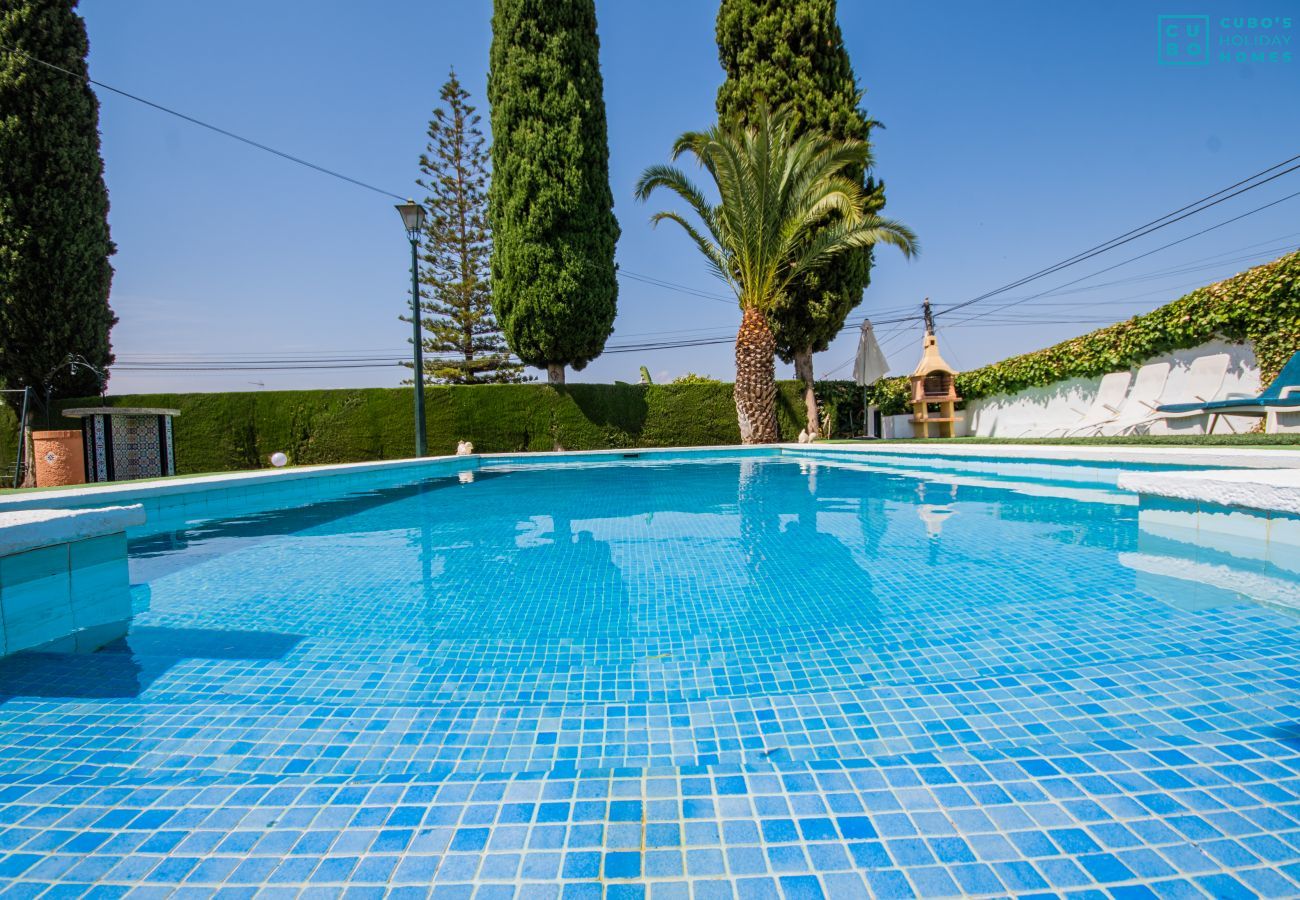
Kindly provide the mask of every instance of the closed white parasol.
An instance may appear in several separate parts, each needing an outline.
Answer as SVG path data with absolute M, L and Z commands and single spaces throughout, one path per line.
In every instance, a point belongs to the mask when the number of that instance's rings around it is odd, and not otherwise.
M 889 371 L 889 365 L 874 334 L 872 325 L 869 319 L 862 322 L 857 353 L 854 366 L 854 382 L 863 388 L 863 436 L 870 438 L 880 438 L 880 419 L 879 412 L 876 408 L 868 406 L 866 388 L 884 376 Z
M 889 369 L 889 365 L 874 334 L 872 325 L 869 319 L 862 322 L 859 341 L 854 367 L 854 380 L 856 384 L 865 387 L 870 385 L 885 375 Z

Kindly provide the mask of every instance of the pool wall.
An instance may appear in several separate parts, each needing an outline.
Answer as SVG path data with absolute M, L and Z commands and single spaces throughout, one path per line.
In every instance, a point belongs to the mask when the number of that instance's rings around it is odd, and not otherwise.
M 25 511 L 0 513 L 0 657 L 24 650 L 43 650 L 55 652 L 89 652 L 125 634 L 131 615 L 126 529 L 144 523 L 144 511 L 138 506 L 75 511 Z

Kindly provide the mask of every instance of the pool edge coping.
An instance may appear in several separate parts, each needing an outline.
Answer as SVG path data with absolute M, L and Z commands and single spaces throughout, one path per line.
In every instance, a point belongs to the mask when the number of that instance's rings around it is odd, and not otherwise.
M 1003 445 L 974 443 L 948 447 L 887 441 L 855 443 L 819 444 L 718 445 L 675 447 L 617 448 L 576 451 L 515 452 L 436 456 L 208 474 L 146 482 L 130 481 L 88 485 L 46 493 L 39 491 L 0 495 L 0 512 L 41 509 L 63 509 L 128 504 L 202 490 L 236 488 L 365 473 L 424 468 L 455 471 L 476 470 L 486 462 L 533 460 L 540 462 L 593 457 L 621 459 L 632 453 L 644 458 L 698 452 L 796 458 L 805 453 L 851 457 L 884 454 L 950 459 L 994 458 L 1017 461 L 1134 463 L 1216 467 L 1219 471 L 1144 472 L 1121 475 L 1118 486 L 1133 493 L 1300 514 L 1300 450 L 1240 448 Z

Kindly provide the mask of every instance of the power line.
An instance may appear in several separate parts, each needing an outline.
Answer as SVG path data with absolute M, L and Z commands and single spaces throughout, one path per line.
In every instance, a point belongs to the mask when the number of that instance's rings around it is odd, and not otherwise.
M 1144 281 L 1150 281 L 1209 269 L 1213 269 L 1239 262 L 1276 258 L 1280 254 L 1290 253 L 1295 249 L 1293 244 L 1228 259 L 1219 259 L 1212 262 L 1166 269 L 1075 288 L 1070 290 L 1056 289 L 1046 292 L 1040 296 L 1059 296 L 1082 293 Z M 1077 301 L 1066 301 L 1073 304 Z
M 185 121 L 307 168 L 402 202 L 406 200 L 405 196 L 383 189 L 296 156 L 150 100 L 38 58 L 20 49 L 0 45 L 0 51 L 18 55 L 47 68 L 119 95 Z
M 223 359 L 208 357 L 193 359 L 178 357 L 149 361 L 127 360 L 114 364 L 113 369 L 120 371 L 251 371 L 287 369 L 334 368 L 376 368 L 408 365 L 408 361 L 402 358 L 345 356 L 341 357 L 322 357 L 312 358 Z M 625 353 L 688 348 L 734 343 L 734 334 L 672 341 L 646 342 L 608 346 L 605 353 Z M 1033 317 L 1006 316 L 991 324 L 1028 323 L 1039 321 Z M 459 357 L 453 354 L 426 358 L 436 362 L 456 361 Z M 1048 320 L 1057 323 L 1078 323 L 1090 321 L 1078 319 Z M 918 317 L 910 317 L 905 321 L 910 321 Z
M 1138 239 L 1270 182 L 1300 168 L 1300 165 L 1294 165 L 1259 180 L 1264 175 L 1300 159 L 1297 155 L 1216 192 L 1184 206 L 1168 214 L 1038 271 L 980 295 L 941 310 L 936 310 L 936 314 L 948 314 L 1041 278 Z
M 726 303 L 734 307 L 737 303 L 736 298 L 711 293 L 698 289 L 668 281 L 652 276 L 624 269 L 621 266 L 618 270 L 618 276 L 631 280 L 703 299 Z
M 266 363 L 275 364 L 349 363 L 371 363 L 398 364 L 407 360 L 390 356 L 378 357 L 346 357 L 337 357 L 282 359 L 271 358 L 255 359 L 248 358 L 240 359 L 201 358 L 197 359 L 176 358 L 153 360 L 124 359 L 120 365 L 140 368 L 184 364 L 255 365 Z M 442 357 L 430 356 L 426 358 L 437 361 L 456 358 L 450 356 Z
M 232 365 L 225 366 L 217 365 L 206 366 L 202 365 L 136 366 L 131 365 L 110 367 L 111 371 L 189 372 L 210 371 L 241 371 L 250 372 L 287 370 L 387 368 L 403 366 L 401 362 L 390 362 L 388 363 L 344 363 L 340 364 L 280 365 L 271 364 L 242 366 Z
M 1300 190 L 1266 204 L 1173 241 L 1057 286 L 1053 291 L 1070 286 L 1169 248 L 1225 226 L 1299 196 Z M 1045 291 L 998 306 L 984 313 L 979 313 L 958 321 L 966 322 L 971 321 L 989 313 L 1021 304 L 1045 295 L 1050 292 Z M 959 308 L 967 303 L 954 308 Z
M 311 368 L 384 368 L 408 365 L 404 349 L 373 351 L 283 351 L 276 353 L 211 352 L 125 355 L 112 367 L 119 371 L 251 371 Z M 685 329 L 676 331 L 633 333 L 626 337 L 649 337 L 682 334 L 694 336 L 675 339 L 635 341 L 608 345 L 606 353 L 650 352 L 731 344 L 734 340 L 733 332 L 714 329 Z M 1033 313 L 1020 314 L 1000 312 L 1013 304 L 1004 304 L 979 314 L 948 324 L 945 328 L 1013 326 L 1017 325 L 1110 324 L 1110 320 L 1057 314 L 1052 319 Z M 906 336 L 908 323 L 921 321 L 919 315 L 883 317 L 874 309 L 873 324 L 886 328 L 877 334 L 884 347 Z M 1222 260 L 1208 265 L 1168 268 L 1077 290 L 1087 290 L 1187 272 L 1222 265 L 1236 260 Z M 1091 308 L 1118 305 L 1149 294 L 1172 290 L 1172 286 L 1109 301 L 1097 301 L 1086 305 Z M 433 361 L 452 361 L 459 358 L 454 353 L 427 357 Z M 856 330 L 862 323 L 846 323 L 842 332 Z M 831 369 L 827 374 L 838 371 L 851 363 L 850 359 Z M 1078 307 L 1077 301 L 1066 301 L 1059 306 Z M 1058 288 L 1043 292 L 1043 296 L 1059 292 Z M 981 325 L 968 325 L 978 319 L 983 321 Z M 1199 279 L 1185 284 L 1201 284 Z M 1245 248 L 1224 251 L 1229 254 Z
M 1218 268 L 1240 262 L 1251 262 L 1276 259 L 1279 254 L 1285 255 L 1297 250 L 1293 244 L 1252 254 L 1196 265 L 1150 272 L 1106 282 L 1067 289 L 1059 288 L 1017 298 L 1017 302 L 1035 300 L 1035 309 L 1052 308 L 1071 308 L 1085 305 L 1075 299 L 1068 299 L 1068 295 L 1082 294 L 1107 288 L 1162 279 L 1182 274 Z M 1197 278 L 1189 281 L 1184 280 L 1125 297 L 1085 302 L 1088 308 L 1120 305 L 1134 299 L 1204 285 L 1204 278 Z M 1010 303 L 996 308 L 1006 308 Z
M 375 357 L 405 356 L 410 353 L 410 347 L 402 348 L 319 350 L 279 350 L 272 352 L 248 351 L 187 351 L 164 353 L 141 353 L 125 352 L 117 357 L 120 363 L 128 360 L 133 362 L 164 361 L 175 359 L 191 360 L 202 358 L 211 358 L 232 359 L 240 357 L 249 357 L 254 359 L 273 358 L 290 358 L 306 355 L 336 357 L 342 355 L 351 355 Z
M 1243 185 L 1275 170 L 1300 159 L 1300 155 L 1297 155 L 1267 168 L 1227 187 L 1182 207 L 1174 211 L 1135 228 L 1111 240 L 1083 251 L 1070 259 L 1072 260 L 1085 254 L 1104 247 L 1109 249 L 1111 245 L 1118 246 L 1113 242 L 1134 235 L 1140 231 L 1190 209 L 1206 201 L 1214 198 Z M 1287 173 L 1283 172 L 1279 176 Z

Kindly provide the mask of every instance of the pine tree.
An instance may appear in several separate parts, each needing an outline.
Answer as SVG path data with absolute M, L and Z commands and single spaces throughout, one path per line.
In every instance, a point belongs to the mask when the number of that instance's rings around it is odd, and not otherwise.
M 104 370 L 113 360 L 108 334 L 116 321 L 108 304 L 112 273 L 109 257 L 114 251 L 107 220 L 109 206 L 100 153 L 97 99 L 86 80 L 88 43 L 84 22 L 75 12 L 76 0 L 9 0 L 0 6 L 0 382 L 11 389 L 26 385 L 43 392 L 45 377 L 73 353 Z M 82 366 L 59 370 L 51 385 L 59 396 L 88 395 L 101 390 L 100 376 Z M 38 60 L 66 69 L 71 75 L 44 66 Z
M 861 110 L 862 90 L 858 87 L 836 18 L 836 0 L 722 0 L 717 19 L 717 39 L 721 64 L 727 76 L 717 95 L 719 119 L 746 122 L 763 106 L 790 108 L 800 128 L 823 131 L 838 139 L 854 139 L 869 142 L 874 122 Z M 867 247 L 839 258 L 793 285 L 767 315 L 782 360 L 795 363 L 797 377 L 804 381 L 808 432 L 816 434 L 820 428 L 813 389 L 813 354 L 824 350 L 844 326 L 848 314 L 859 305 L 870 278 L 873 251 Z M 864 168 L 845 173 L 863 186 L 871 198 L 867 211 L 877 212 L 884 207 L 883 184 L 876 184 Z
M 491 108 L 493 173 L 489 208 L 493 234 L 492 277 L 495 308 L 510 346 L 525 364 L 547 368 L 550 382 L 563 383 L 565 365 L 579 370 L 601 353 L 614 325 L 617 294 L 614 255 L 618 233 L 608 175 L 608 152 L 594 0 L 495 0 L 488 94 Z
M 488 156 L 475 108 L 467 103 L 469 95 L 452 71 L 440 93 L 445 108 L 436 108 L 428 128 L 429 143 L 419 162 L 424 177 L 416 182 L 428 192 L 421 272 L 421 328 L 427 336 L 423 342 L 426 379 L 449 384 L 512 383 L 526 380 L 521 365 L 512 358 L 493 313 L 489 265 L 491 238 L 487 217 Z

